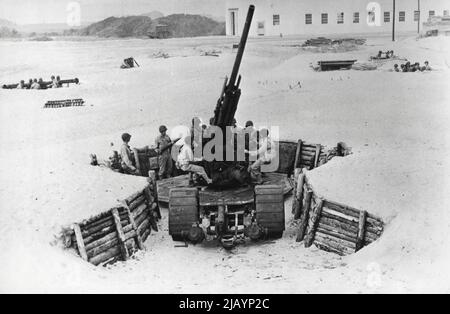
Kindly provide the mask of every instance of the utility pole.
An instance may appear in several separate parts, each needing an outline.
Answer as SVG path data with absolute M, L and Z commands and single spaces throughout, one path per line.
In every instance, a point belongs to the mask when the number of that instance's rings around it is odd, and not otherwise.
M 393 0 L 393 11 L 392 28 L 392 41 L 395 41 L 395 29 L 396 13 L 396 0 Z
M 418 34 L 420 34 L 420 27 L 421 17 L 421 13 L 420 0 L 418 0 Z

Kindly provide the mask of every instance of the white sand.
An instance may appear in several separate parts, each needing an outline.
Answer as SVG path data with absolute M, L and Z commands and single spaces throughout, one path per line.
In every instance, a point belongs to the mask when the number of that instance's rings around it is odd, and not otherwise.
M 312 54 L 288 46 L 299 42 L 294 39 L 267 39 L 250 42 L 242 65 L 243 93 L 237 114 L 239 123 L 252 118 L 257 125 L 279 125 L 282 138 L 295 140 L 299 138 L 328 145 L 343 141 L 353 147 L 354 156 L 336 160 L 309 174 L 314 186 L 328 198 L 360 208 L 383 217 L 387 224 L 385 233 L 379 241 L 350 257 L 342 258 L 295 242 L 295 226 L 290 215 L 291 199 L 286 204 L 288 228 L 283 239 L 270 243 L 243 245 L 230 254 L 213 245 L 176 249 L 167 232 L 167 217 L 160 222 L 160 233 L 153 233 L 146 243 L 148 251 L 139 253 L 135 260 L 105 269 L 93 267 L 71 253 L 62 249 L 55 239 L 61 227 L 107 209 L 145 184 L 145 179 L 119 175 L 106 170 L 89 166 L 89 153 L 94 152 L 101 156 L 108 156 L 111 150 L 110 143 L 120 144 L 120 134 L 126 131 L 133 135 L 132 144 L 137 147 L 153 144 L 160 123 L 171 128 L 179 124 L 187 124 L 195 114 L 207 121 L 212 114 L 225 75 L 229 75 L 234 57 L 230 49 L 233 39 L 211 38 L 156 41 L 136 40 L 106 41 L 0 42 L 0 84 L 42 76 L 47 79 L 53 74 L 67 78 L 78 77 L 83 84 L 64 89 L 41 91 L 0 90 L 0 140 L 4 146 L 0 153 L 0 292 L 7 292 L 226 292 L 450 292 L 450 273 L 448 269 L 450 224 L 449 203 L 449 126 L 450 38 L 440 37 L 417 41 L 413 38 L 404 38 L 393 44 L 386 38 L 369 38 L 367 46 L 358 51 L 336 54 Z M 366 62 L 370 54 L 389 49 L 413 61 L 428 61 L 439 70 L 431 73 L 388 73 L 389 64 L 376 71 L 347 71 L 314 73 L 308 65 L 319 60 L 343 58 Z M 46 100 L 83 98 L 88 106 L 79 108 L 42 109 Z M 133 55 L 142 67 L 130 70 L 119 70 L 122 59 Z M 219 58 L 199 56 L 199 50 L 220 49 L 224 52 Z M 152 55 L 160 50 L 176 57 L 167 59 L 152 59 Z M 289 88 L 301 81 L 302 88 Z

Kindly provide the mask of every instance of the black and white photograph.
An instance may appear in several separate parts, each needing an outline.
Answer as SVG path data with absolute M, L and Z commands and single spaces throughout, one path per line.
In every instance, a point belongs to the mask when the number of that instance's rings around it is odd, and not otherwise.
M 170 305 L 181 310 L 274 310 L 276 295 L 323 294 L 450 294 L 450 107 L 450 6 L 449 0 L 9 0 L 0 0 L 0 239 L 0 294 L 141 294 L 177 296 Z

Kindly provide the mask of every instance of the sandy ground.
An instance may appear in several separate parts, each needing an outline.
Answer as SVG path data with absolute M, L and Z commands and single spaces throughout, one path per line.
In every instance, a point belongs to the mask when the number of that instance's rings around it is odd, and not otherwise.
M 0 140 L 4 146 L 0 153 L 0 292 L 58 292 L 243 293 L 254 292 L 287 293 L 450 292 L 449 247 L 450 216 L 449 211 L 449 126 L 450 38 L 442 37 L 418 40 L 406 36 L 393 44 L 388 37 L 368 38 L 367 45 L 356 51 L 334 54 L 305 52 L 296 47 L 301 41 L 295 38 L 251 40 L 242 65 L 243 93 L 237 114 L 239 123 L 252 118 L 256 125 L 280 126 L 282 139 L 302 139 L 329 145 L 344 141 L 353 147 L 354 156 L 338 159 L 310 173 L 312 182 L 319 192 L 327 197 L 382 216 L 387 224 L 383 238 L 353 256 L 343 258 L 314 248 L 307 249 L 295 241 L 296 224 L 290 215 L 291 199 L 286 202 L 287 230 L 282 239 L 272 242 L 242 245 L 230 253 L 213 243 L 176 249 L 167 232 L 167 210 L 163 209 L 160 232 L 152 234 L 146 243 L 147 250 L 138 254 L 133 260 L 106 268 L 95 268 L 60 246 L 57 237 L 62 227 L 107 209 L 145 184 L 145 179 L 120 175 L 104 169 L 89 166 L 89 153 L 107 157 L 113 142 L 116 148 L 120 143 L 120 134 L 126 131 L 133 135 L 131 144 L 136 147 L 153 144 L 159 124 L 165 124 L 170 128 L 187 123 L 194 114 L 207 121 L 212 114 L 225 75 L 229 75 L 234 57 L 230 47 L 235 41 L 229 38 L 182 39 L 158 41 L 138 40 L 26 42 L 0 42 L 0 84 L 38 77 L 48 78 L 53 74 L 68 78 L 78 77 L 83 84 L 56 90 L 36 91 L 0 90 Z M 429 61 L 436 70 L 430 73 L 394 73 L 387 71 L 393 64 L 386 64 L 375 71 L 346 71 L 315 73 L 308 67 L 311 62 L 344 58 L 367 62 L 369 55 L 388 48 L 413 61 Z M 83 98 L 88 106 L 78 108 L 42 109 L 46 100 Z M 134 55 L 142 67 L 130 70 L 120 70 L 121 59 Z M 200 49 L 220 49 L 223 53 L 218 57 L 200 57 Z M 166 59 L 151 58 L 160 50 L 173 57 Z

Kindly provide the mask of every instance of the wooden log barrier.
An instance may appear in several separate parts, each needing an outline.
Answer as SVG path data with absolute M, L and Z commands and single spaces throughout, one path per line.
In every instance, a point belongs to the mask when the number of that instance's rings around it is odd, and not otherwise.
M 79 225 L 78 224 L 74 224 L 73 226 L 73 230 L 74 230 L 77 242 L 78 251 L 83 260 L 88 261 L 87 253 L 85 247 L 83 239 L 81 230 Z
M 303 143 L 301 139 L 299 140 L 298 140 L 296 152 L 294 162 L 294 169 L 296 169 L 300 167 L 300 161 L 302 149 L 302 145 Z
M 129 257 L 129 253 L 127 247 L 125 243 L 125 236 L 120 219 L 119 215 L 118 208 L 115 208 L 111 210 L 113 217 L 117 231 L 117 233 L 119 240 L 119 244 L 121 252 L 122 258 L 125 262 Z
M 148 199 L 149 203 L 151 203 L 155 202 L 157 206 L 152 210 L 156 213 L 156 217 L 159 221 L 162 217 L 160 210 L 158 196 L 157 186 L 156 177 L 156 173 L 154 170 L 150 170 L 152 171 L 149 171 L 149 184 L 148 191 L 149 189 L 148 195 Z M 153 226 L 151 227 L 156 227 L 156 221 Z M 156 228 L 153 229 L 157 229 L 157 227 Z
M 342 256 L 351 254 L 353 251 L 352 249 L 342 244 L 341 242 L 333 240 L 332 238 L 323 235 L 319 233 L 316 236 L 314 243 L 320 248 L 326 250 L 326 251 L 330 251 Z
M 304 200 L 304 204 L 302 201 L 302 206 L 303 206 L 301 219 L 299 227 L 299 229 L 296 241 L 300 242 L 304 240 L 305 234 L 308 224 L 311 206 L 311 201 L 313 194 L 312 190 L 308 190 L 305 194 Z
M 299 175 L 301 174 L 301 168 L 295 168 L 294 173 L 294 188 L 293 193 L 294 197 L 292 209 L 292 214 L 296 213 L 295 212 L 296 206 L 298 206 L 299 200 L 296 196 L 297 194 L 297 188 Z
M 303 211 L 303 201 L 304 195 L 303 197 L 304 192 L 305 178 L 305 174 L 301 173 L 298 179 L 297 186 L 297 192 L 295 196 L 296 201 L 297 199 L 296 207 L 294 213 L 294 219 L 298 219 L 300 218 Z
M 113 259 L 117 259 L 118 260 L 121 256 L 121 250 L 118 246 L 114 246 L 106 251 L 90 259 L 90 263 L 94 264 L 96 266 L 107 262 Z
M 78 224 L 74 224 L 68 228 L 63 228 L 63 240 L 66 247 L 76 249 L 83 260 L 87 261 L 94 265 L 104 265 L 113 263 L 119 260 L 127 260 L 135 251 L 144 249 L 144 241 L 149 237 L 153 223 L 157 231 L 156 221 L 158 205 L 156 195 L 156 186 L 153 181 L 153 184 L 148 186 L 145 190 L 140 190 L 121 202 L 121 206 L 99 214 Z
M 317 168 L 319 163 L 320 154 L 321 150 L 321 145 L 319 144 L 317 144 L 316 147 L 314 161 L 314 168 Z
M 297 238 L 297 242 L 304 241 L 305 247 L 309 247 L 313 244 L 322 249 L 342 255 L 347 255 L 357 252 L 367 245 L 374 242 L 381 236 L 384 229 L 384 224 L 382 219 L 366 212 L 341 204 L 324 199 L 315 194 L 314 191 L 305 173 L 303 180 L 303 194 L 301 197 L 302 208 L 300 218 L 301 216 Z M 296 199 L 299 194 L 300 177 L 297 181 Z M 293 207 L 298 205 L 294 204 Z
M 320 218 L 321 213 L 323 205 L 323 199 L 320 199 L 318 203 L 315 207 L 310 218 L 309 223 L 307 234 L 305 240 L 305 247 L 307 248 L 311 246 L 314 240 L 314 238 L 319 218 Z
M 120 244 L 118 239 L 117 234 L 115 236 L 109 237 L 105 237 L 101 242 L 97 243 L 97 245 L 92 247 L 91 249 L 87 251 L 88 257 L 91 259 L 96 256 L 106 251 L 111 248 Z M 125 239 L 125 241 L 132 239 L 136 236 L 136 231 L 132 230 L 131 225 L 126 233 L 124 229 Z
M 365 234 L 366 228 L 365 229 L 366 223 L 367 213 L 366 211 L 362 211 L 360 212 L 359 221 L 358 232 L 357 236 L 355 252 L 359 251 L 364 245 Z
M 128 204 L 127 207 L 132 211 L 146 202 L 146 197 L 144 193 L 140 193 L 142 194 L 136 198 L 133 202 L 129 203 L 125 201 L 126 204 Z
M 292 208 L 292 214 L 294 215 L 294 219 L 299 219 L 299 218 L 298 214 L 301 213 L 301 209 L 303 197 L 304 173 L 303 175 L 302 170 L 301 168 L 297 168 L 295 169 L 294 186 L 294 198 Z
M 127 214 L 133 231 L 135 232 L 135 239 L 137 246 L 140 250 L 143 250 L 144 248 L 143 242 L 137 228 L 136 223 L 134 219 L 134 217 L 131 211 L 126 202 L 123 202 Z

